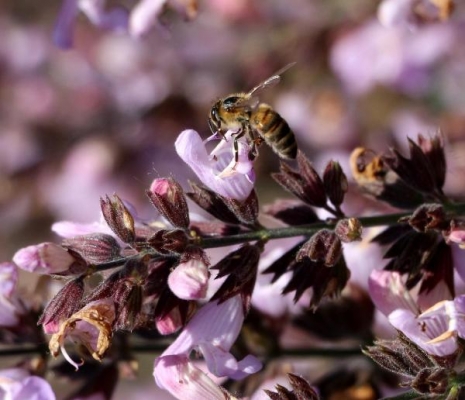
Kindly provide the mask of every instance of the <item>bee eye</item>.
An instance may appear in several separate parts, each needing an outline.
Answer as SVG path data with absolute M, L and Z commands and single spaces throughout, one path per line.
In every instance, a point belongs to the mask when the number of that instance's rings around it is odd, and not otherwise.
M 233 96 L 226 98 L 223 102 L 223 103 L 225 107 L 226 108 L 230 107 L 236 104 L 239 99 L 239 97 L 237 96 Z

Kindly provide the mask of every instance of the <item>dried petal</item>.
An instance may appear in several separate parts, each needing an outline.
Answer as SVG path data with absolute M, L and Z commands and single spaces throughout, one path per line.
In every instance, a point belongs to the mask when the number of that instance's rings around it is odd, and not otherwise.
M 113 302 L 110 298 L 105 300 L 92 302 L 88 304 L 82 309 L 74 314 L 68 319 L 61 324 L 59 331 L 52 336 L 49 343 L 49 348 L 52 355 L 57 358 L 60 349 L 64 352 L 64 339 L 71 338 L 85 346 L 94 359 L 100 362 L 104 354 L 109 347 L 112 334 L 112 324 L 115 318 L 115 311 Z

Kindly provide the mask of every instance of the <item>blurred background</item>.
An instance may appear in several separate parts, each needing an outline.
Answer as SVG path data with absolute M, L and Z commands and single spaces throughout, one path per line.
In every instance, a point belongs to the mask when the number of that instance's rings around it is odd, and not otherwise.
M 140 39 L 95 28 L 83 14 L 78 17 L 74 29 L 74 47 L 65 51 L 52 43 L 52 31 L 62 3 L 58 0 L 1 0 L 0 5 L 0 260 L 9 260 L 19 247 L 55 239 L 49 228 L 53 222 L 63 220 L 90 222 L 99 219 L 99 196 L 114 193 L 133 204 L 143 218 L 148 218 L 155 213 L 143 193 L 153 179 L 160 176 L 172 176 L 186 186 L 193 175 L 177 156 L 173 145 L 176 137 L 183 129 L 194 128 L 205 138 L 210 135 L 207 120 L 209 110 L 215 100 L 232 92 L 247 91 L 290 62 L 297 63 L 283 75 L 281 84 L 263 93 L 261 100 L 271 104 L 289 123 L 301 148 L 321 171 L 330 159 L 338 160 L 349 176 L 348 160 L 351 150 L 360 144 L 380 152 L 393 145 L 406 151 L 406 138 L 443 132 L 450 166 L 445 191 L 459 198 L 465 191 L 465 7 L 459 3 L 448 21 L 407 29 L 403 27 L 384 28 L 376 18 L 379 2 L 367 0 L 198 0 L 198 16 L 189 22 L 168 5 L 156 27 Z M 256 163 L 258 192 L 262 205 L 284 194 L 268 174 L 279 169 L 279 158 L 263 145 Z M 118 2 L 130 8 L 135 4 L 129 0 Z M 154 390 L 152 378 L 148 377 L 150 390 Z
M 150 217 L 151 210 L 143 192 L 154 177 L 171 175 L 184 184 L 193 175 L 175 154 L 173 144 L 177 135 L 185 128 L 197 129 L 205 138 L 209 135 L 207 113 L 215 99 L 232 92 L 248 90 L 290 62 L 297 64 L 285 73 L 281 84 L 265 92 L 260 99 L 272 105 L 288 122 L 296 134 L 298 143 L 320 169 L 332 157 L 346 166 L 349 152 L 359 144 L 379 150 L 395 145 L 405 146 L 404 136 L 416 137 L 419 132 L 429 135 L 441 130 L 447 139 L 451 174 L 445 189 L 456 194 L 463 193 L 465 105 L 465 80 L 464 7 L 458 4 L 450 19 L 443 24 L 429 24 L 414 30 L 382 27 L 376 19 L 377 2 L 366 0 L 341 1 L 280 0 L 199 0 L 197 17 L 189 22 L 169 7 L 155 28 L 141 39 L 97 29 L 81 14 L 77 19 L 74 30 L 74 47 L 68 50 L 59 49 L 52 43 L 52 31 L 61 6 L 61 1 L 2 0 L 0 9 L 0 259 L 10 259 L 18 247 L 52 238 L 49 225 L 56 220 L 93 221 L 99 217 L 99 196 L 115 192 L 135 206 L 143 216 Z M 268 172 L 278 169 L 279 159 L 263 146 L 257 162 L 259 193 L 263 202 L 272 201 L 279 189 L 270 179 Z

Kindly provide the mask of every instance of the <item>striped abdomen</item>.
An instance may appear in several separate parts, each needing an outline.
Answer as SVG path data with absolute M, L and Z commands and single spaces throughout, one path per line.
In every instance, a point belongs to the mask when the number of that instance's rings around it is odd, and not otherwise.
M 286 121 L 275 111 L 267 104 L 261 103 L 253 113 L 250 119 L 250 124 L 253 130 L 258 133 L 273 150 L 281 157 L 287 159 L 295 159 L 297 154 L 297 144 L 293 133 Z

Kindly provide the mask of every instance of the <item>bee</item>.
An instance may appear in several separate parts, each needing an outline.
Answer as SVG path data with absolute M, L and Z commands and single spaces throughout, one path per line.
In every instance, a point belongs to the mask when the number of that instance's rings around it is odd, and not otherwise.
M 291 63 L 286 66 L 248 92 L 231 94 L 219 100 L 212 106 L 208 120 L 209 126 L 213 134 L 219 133 L 223 137 L 227 130 L 237 131 L 234 135 L 234 147 L 235 161 L 238 162 L 238 139 L 246 135 L 250 138 L 251 149 L 249 153 L 249 159 L 253 160 L 258 154 L 258 147 L 264 142 L 269 145 L 282 159 L 295 159 L 297 154 L 297 145 L 294 134 L 287 123 L 269 104 L 259 103 L 257 95 L 265 89 L 275 85 L 281 80 L 281 74 L 296 63 Z

